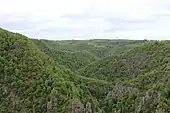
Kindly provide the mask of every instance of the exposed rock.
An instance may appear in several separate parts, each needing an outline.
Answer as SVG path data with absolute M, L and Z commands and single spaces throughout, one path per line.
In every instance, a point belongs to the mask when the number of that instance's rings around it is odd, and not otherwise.
M 92 113 L 91 103 L 89 102 L 86 103 L 85 113 Z
M 87 102 L 85 106 L 79 99 L 75 99 L 73 100 L 72 101 L 72 112 L 70 113 L 92 113 L 92 109 L 91 106 L 92 106 L 90 102 Z
M 116 97 L 120 96 L 121 94 L 129 92 L 133 92 L 136 91 L 137 93 L 138 89 L 136 88 L 124 86 L 120 84 L 118 84 L 114 86 L 112 90 L 112 91 L 109 92 L 107 96 Z
M 53 97 L 51 97 L 50 101 L 47 102 L 47 113 L 56 113 L 57 111 L 57 105 L 58 101 L 57 98 Z
M 160 95 L 157 91 L 151 89 L 147 91 L 144 97 L 141 98 L 141 104 L 140 102 L 139 106 L 137 110 L 137 113 L 149 113 L 149 112 L 154 110 L 155 109 L 156 109 L 154 105 L 155 102 L 157 102 L 155 101 L 159 99 Z
M 72 107 L 72 112 L 70 113 L 85 113 L 84 110 L 84 104 L 82 104 L 80 100 L 76 99 L 74 99 L 73 101 L 72 99 L 72 103 L 71 107 L 72 105 L 71 109 Z

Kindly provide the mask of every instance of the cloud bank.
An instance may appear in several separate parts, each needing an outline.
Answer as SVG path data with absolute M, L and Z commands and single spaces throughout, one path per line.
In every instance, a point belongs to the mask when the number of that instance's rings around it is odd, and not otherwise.
M 34 38 L 43 38 L 55 40 L 68 39 L 80 39 L 103 38 L 117 38 L 140 39 L 170 39 L 170 0 L 61 0 L 14 0 L 16 1 L 8 0 L 0 0 L 0 26 L 13 31 L 21 33 Z

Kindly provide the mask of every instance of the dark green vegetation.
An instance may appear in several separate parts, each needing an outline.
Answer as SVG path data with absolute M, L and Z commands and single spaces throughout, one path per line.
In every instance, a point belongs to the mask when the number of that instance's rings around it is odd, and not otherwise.
M 153 41 L 141 40 L 137 41 L 129 40 L 83 40 L 54 41 L 30 39 L 20 34 L 14 33 L 1 29 L 0 30 L 0 113 L 169 113 L 170 111 L 170 41 Z
M 44 40 L 34 40 L 34 41 L 38 46 L 40 49 L 41 50 L 50 56 L 56 61 L 60 64 L 66 66 L 66 67 L 72 69 L 70 70 L 76 71 L 78 69 L 82 68 L 86 65 L 88 65 L 88 64 L 97 60 L 99 59 L 96 56 L 89 52 L 85 50 L 79 51 L 73 50 L 71 51 L 67 50 L 71 48 L 72 47 L 68 45 L 70 44 L 65 45 L 61 45 L 57 42 L 50 41 Z M 66 46 L 68 46 L 67 49 L 66 51 Z
M 1 90 L 0 97 L 0 113 L 47 113 L 45 112 L 52 113 L 58 112 L 63 113 L 68 113 L 72 111 L 77 109 L 78 106 L 80 110 L 88 111 L 86 110 L 100 111 L 99 103 L 95 97 L 96 95 L 100 97 L 101 93 L 98 94 L 96 91 L 98 90 L 109 89 L 109 83 L 105 81 L 88 78 L 77 75 L 71 72 L 71 71 L 60 65 L 47 55 L 39 50 L 35 44 L 31 40 L 24 36 L 19 34 L 13 33 L 0 29 L 0 92 Z M 97 90 L 93 88 L 99 86 Z M 84 107 L 87 103 L 87 105 L 84 109 Z
M 56 61 L 60 64 L 65 66 L 73 71 L 76 71 L 93 62 L 110 55 L 113 55 L 122 53 L 130 49 L 131 48 L 138 46 L 143 43 L 145 43 L 148 41 L 144 40 L 135 41 L 123 40 L 101 40 L 97 39 L 99 40 L 77 40 L 57 41 L 39 40 L 33 40 L 38 46 L 40 50 L 41 50 L 50 56 Z
M 111 56 L 96 62 L 78 71 L 85 76 L 106 80 L 112 82 L 114 86 L 112 91 L 110 91 L 106 97 L 103 102 L 103 106 L 106 112 L 117 112 L 119 111 L 124 113 L 128 112 L 129 113 L 133 112 L 146 113 L 170 113 L 170 91 L 169 87 L 170 83 L 170 41 L 165 41 L 161 42 L 151 42 L 142 45 L 131 50 L 124 54 L 117 56 Z

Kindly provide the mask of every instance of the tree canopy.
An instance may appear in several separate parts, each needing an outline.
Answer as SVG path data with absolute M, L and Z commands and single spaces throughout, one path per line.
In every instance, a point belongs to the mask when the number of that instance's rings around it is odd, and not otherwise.
M 10 32 L 0 28 L 0 113 L 169 113 L 170 111 L 170 41 L 124 40 L 108 40 L 104 39 L 88 40 L 77 40 L 55 41 L 32 39 L 20 34 Z

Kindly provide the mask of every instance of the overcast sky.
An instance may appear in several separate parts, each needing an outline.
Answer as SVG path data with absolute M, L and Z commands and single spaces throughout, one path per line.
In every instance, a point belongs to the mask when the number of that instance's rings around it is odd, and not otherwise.
M 170 0 L 0 0 L 0 26 L 9 30 L 21 33 L 33 38 L 43 38 L 56 40 L 60 39 L 80 39 L 103 38 L 118 38 L 141 39 L 170 39 Z

